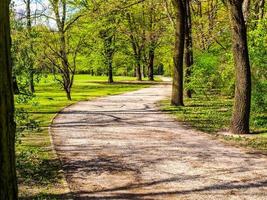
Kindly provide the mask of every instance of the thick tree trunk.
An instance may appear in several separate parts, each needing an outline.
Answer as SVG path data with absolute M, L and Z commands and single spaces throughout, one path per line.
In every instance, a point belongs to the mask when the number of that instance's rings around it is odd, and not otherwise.
M 190 83 L 191 69 L 191 68 L 193 64 L 193 51 L 192 32 L 192 26 L 191 15 L 190 6 L 190 2 L 191 1 L 187 0 L 185 2 L 186 11 L 185 36 L 185 62 L 186 72 L 185 70 L 186 83 L 188 84 Z M 188 98 L 192 98 L 192 91 L 191 89 L 187 89 L 186 92 Z
M 148 77 L 150 81 L 154 81 L 154 63 L 155 53 L 154 49 L 150 49 L 149 52 L 149 58 L 148 73 Z
M 184 105 L 183 100 L 183 60 L 184 52 L 185 30 L 185 15 L 184 4 L 183 0 L 172 0 L 176 13 L 176 22 L 175 39 L 174 60 L 173 82 L 172 89 L 172 93 L 171 104 L 177 106 L 182 106 Z
M 235 96 L 234 105 L 231 123 L 231 131 L 236 134 L 248 134 L 249 132 L 250 104 L 251 106 L 251 75 L 247 42 L 246 26 L 245 23 L 242 10 L 242 1 L 238 0 L 228 0 L 229 9 L 230 11 L 230 15 L 232 26 L 232 39 L 233 53 L 235 68 L 236 85 L 235 86 Z
M 32 28 L 31 19 L 31 10 L 30 6 L 31 4 L 31 0 L 27 0 L 26 3 L 26 10 L 27 28 L 29 40 L 31 37 Z M 29 62 L 27 63 L 31 66 L 29 66 L 29 89 L 31 93 L 34 93 L 35 92 L 34 83 L 34 75 L 33 62 Z M 28 51 L 32 51 L 33 49 L 32 43 L 31 45 L 31 49 Z M 27 55 L 31 56 L 30 53 Z
M 9 0 L 1 0 L 0 3 L 0 199 L 7 200 L 18 200 L 17 191 L 18 193 L 17 186 L 15 156 L 15 134 L 14 109 L 14 104 L 12 83 L 11 60 L 11 55 L 10 48 L 11 42 L 10 35 L 9 12 Z

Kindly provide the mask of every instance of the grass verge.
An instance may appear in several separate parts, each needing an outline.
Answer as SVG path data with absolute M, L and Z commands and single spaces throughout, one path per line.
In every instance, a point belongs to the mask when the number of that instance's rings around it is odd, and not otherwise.
M 185 107 L 176 107 L 170 105 L 170 100 L 165 100 L 160 103 L 161 109 L 175 116 L 177 120 L 183 122 L 187 125 L 193 128 L 213 135 L 217 137 L 221 138 L 230 143 L 242 146 L 248 147 L 252 147 L 253 149 L 267 151 L 267 113 L 260 113 L 252 111 L 251 114 L 251 132 L 252 134 L 244 136 L 232 135 L 228 135 L 220 134 L 220 132 L 227 132 L 230 123 L 233 101 L 232 99 L 226 96 L 211 95 L 207 96 L 203 95 L 198 95 L 194 94 L 196 95 L 191 99 L 185 98 Z

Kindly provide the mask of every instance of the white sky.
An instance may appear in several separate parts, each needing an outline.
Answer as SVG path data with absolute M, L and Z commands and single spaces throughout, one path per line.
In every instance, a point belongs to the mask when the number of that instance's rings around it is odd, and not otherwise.
M 31 11 L 32 15 L 36 14 L 37 16 L 41 14 L 44 14 L 48 16 L 51 16 L 51 10 L 49 10 L 49 1 L 47 0 L 31 0 Z M 24 1 L 25 0 L 13 0 L 14 4 L 15 11 L 17 14 L 18 18 L 22 18 L 25 17 L 26 13 L 25 11 L 26 9 L 26 5 Z M 32 23 L 35 24 L 44 24 L 52 28 L 53 27 L 55 27 L 55 21 L 50 19 L 49 20 L 44 16 L 42 17 L 38 17 L 38 19 L 33 20 Z

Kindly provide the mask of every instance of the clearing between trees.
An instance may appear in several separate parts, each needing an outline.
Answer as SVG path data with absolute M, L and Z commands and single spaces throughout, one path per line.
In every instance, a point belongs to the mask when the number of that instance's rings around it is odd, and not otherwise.
M 171 86 L 164 83 L 136 91 L 123 94 L 99 98 L 92 101 L 83 101 L 66 108 L 54 119 L 51 129 L 55 149 L 62 162 L 63 167 L 70 190 L 66 197 L 77 199 L 187 199 L 266 199 L 267 189 L 267 170 L 266 166 L 267 156 L 248 151 L 244 149 L 230 146 L 203 133 L 186 128 L 169 115 L 159 110 L 156 103 L 170 96 Z

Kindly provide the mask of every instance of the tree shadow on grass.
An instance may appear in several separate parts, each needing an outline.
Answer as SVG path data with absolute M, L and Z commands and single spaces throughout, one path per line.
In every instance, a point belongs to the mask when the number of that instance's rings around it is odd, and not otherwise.
M 60 174 L 59 172 L 61 168 L 60 161 L 57 159 L 44 159 L 42 158 L 38 155 L 39 151 L 33 151 L 30 149 L 28 149 L 27 152 L 25 151 L 21 153 L 17 156 L 17 163 L 18 179 L 20 184 L 31 186 L 43 186 L 45 185 L 59 183 L 63 176 L 61 172 Z

